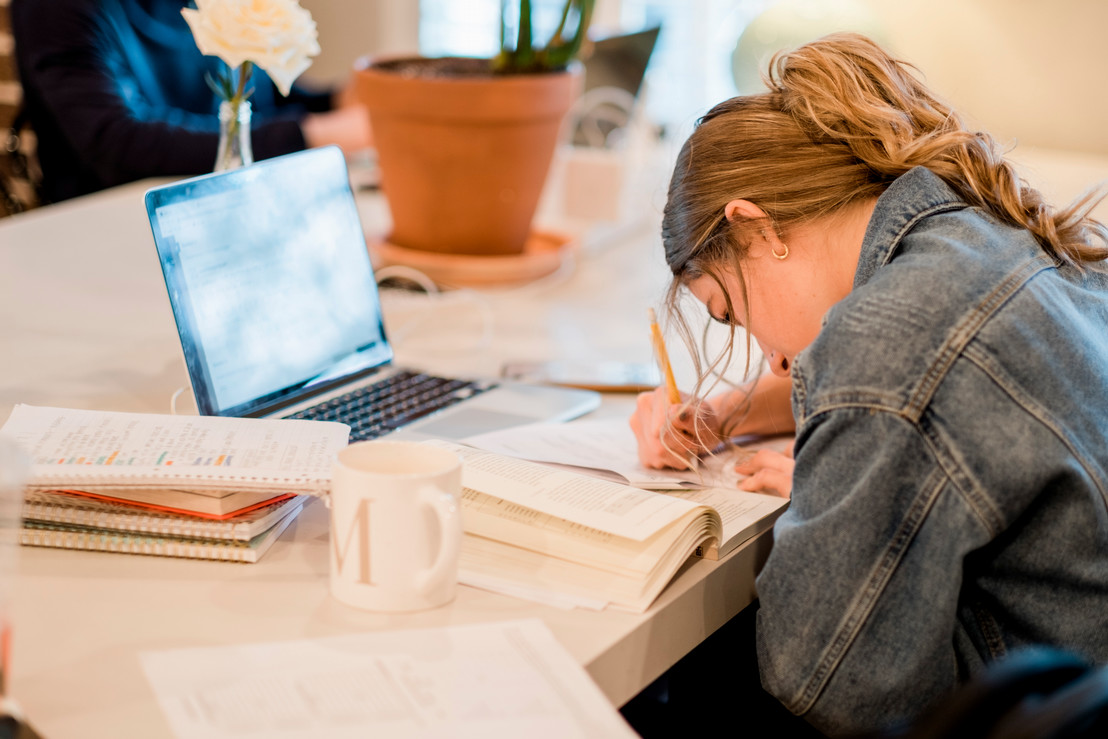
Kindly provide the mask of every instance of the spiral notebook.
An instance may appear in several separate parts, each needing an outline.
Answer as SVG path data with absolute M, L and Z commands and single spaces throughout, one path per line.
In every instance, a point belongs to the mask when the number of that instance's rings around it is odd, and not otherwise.
M 29 491 L 25 497 L 21 513 L 24 521 L 65 526 L 72 526 L 156 536 L 209 539 L 233 541 L 248 541 L 269 529 L 304 503 L 306 496 L 291 496 L 225 519 L 214 519 L 200 516 L 170 513 L 132 504 L 99 500 L 63 492 L 45 491 Z
M 144 495 L 143 503 L 211 517 L 228 517 L 244 509 L 290 494 L 320 495 L 329 491 L 333 456 L 348 443 L 349 427 L 336 422 L 145 414 L 42 407 L 19 404 L 0 431 L 10 436 L 31 460 L 28 490 L 70 490 L 96 496 L 126 499 Z
M 24 520 L 19 539 L 22 545 L 80 550 L 252 563 L 256 563 L 272 546 L 277 539 L 296 517 L 302 506 L 297 502 L 273 525 L 248 540 L 233 540 L 167 536 L 154 533 L 129 532 L 103 528 Z

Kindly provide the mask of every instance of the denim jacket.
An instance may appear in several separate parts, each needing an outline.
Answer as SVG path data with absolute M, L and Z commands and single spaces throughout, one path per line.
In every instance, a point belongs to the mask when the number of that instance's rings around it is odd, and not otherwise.
M 819 336 L 793 363 L 793 408 L 797 426 L 792 504 L 775 526 L 773 551 L 759 577 L 758 649 L 763 685 L 792 711 L 830 734 L 870 730 L 911 718 L 975 670 L 1023 644 L 1058 645 L 1103 663 L 1108 657 L 1108 276 L 1054 264 L 1026 231 L 1003 224 L 987 212 L 966 204 L 934 173 L 918 167 L 896 180 L 879 199 L 866 233 L 852 292 L 828 312 Z

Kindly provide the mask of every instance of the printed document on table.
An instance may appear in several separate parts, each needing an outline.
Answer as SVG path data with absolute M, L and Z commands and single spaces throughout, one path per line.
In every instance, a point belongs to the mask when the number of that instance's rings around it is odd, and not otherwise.
M 584 420 L 570 423 L 538 423 L 518 426 L 503 432 L 499 431 L 472 436 L 462 440 L 468 444 L 489 451 L 539 462 L 579 467 L 591 470 L 615 473 L 615 480 L 644 489 L 674 489 L 702 485 L 702 478 L 695 471 L 651 470 L 639 464 L 634 436 L 626 422 L 617 420 Z
M 141 661 L 175 736 L 181 739 L 224 739 L 248 737 L 282 739 L 391 737 L 397 739 L 439 737 L 526 737 L 530 739 L 637 737 L 581 666 L 563 648 L 541 620 L 526 620 L 417 630 L 389 631 L 260 644 L 182 649 L 142 653 Z
M 594 420 L 577 420 L 567 423 L 535 423 L 468 437 L 463 442 L 488 451 L 539 462 L 585 468 L 583 471 L 615 473 L 604 476 L 641 489 L 660 490 L 674 490 L 713 487 L 734 488 L 741 478 L 734 470 L 734 464 L 751 450 L 765 446 L 776 448 L 782 446 L 779 440 L 773 440 L 703 458 L 699 469 L 690 471 L 648 469 L 638 461 L 636 438 L 626 422 L 619 419 L 598 419 Z

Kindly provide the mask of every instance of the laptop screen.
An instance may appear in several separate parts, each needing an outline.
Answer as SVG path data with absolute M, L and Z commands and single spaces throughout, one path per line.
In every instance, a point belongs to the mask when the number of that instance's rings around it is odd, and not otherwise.
M 201 176 L 152 189 L 146 195 L 146 206 L 199 411 L 204 415 L 258 416 L 389 362 L 393 355 L 384 332 L 376 284 L 342 152 L 336 147 L 323 147 L 262 161 L 241 169 Z

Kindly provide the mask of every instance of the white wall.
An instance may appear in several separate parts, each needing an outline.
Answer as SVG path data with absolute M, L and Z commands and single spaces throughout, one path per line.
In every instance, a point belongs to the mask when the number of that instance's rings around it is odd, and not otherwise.
M 920 67 L 929 85 L 976 123 L 1004 141 L 1028 146 L 1108 153 L 1108 44 L 1102 39 L 1108 24 L 1108 2 L 1097 0 L 860 0 L 880 20 L 893 51 Z M 304 78 L 334 83 L 345 80 L 354 59 L 362 54 L 417 50 L 418 0 L 301 0 L 318 22 L 322 52 Z M 612 7 L 620 0 L 599 0 L 606 18 L 616 17 Z M 736 5 L 750 5 L 753 0 L 736 0 Z M 670 0 L 683 5 L 688 0 Z
M 418 0 L 300 0 L 300 4 L 311 13 L 317 24 L 321 54 L 314 59 L 312 66 L 304 75 L 305 80 L 337 85 L 346 82 L 355 59 L 368 54 L 414 52 L 418 51 Z
M 1098 0 L 864 0 L 888 31 L 890 47 L 922 69 L 928 84 L 977 123 L 1003 141 L 1024 145 L 1108 154 L 1108 45 L 1103 38 L 1108 24 L 1108 2 Z

